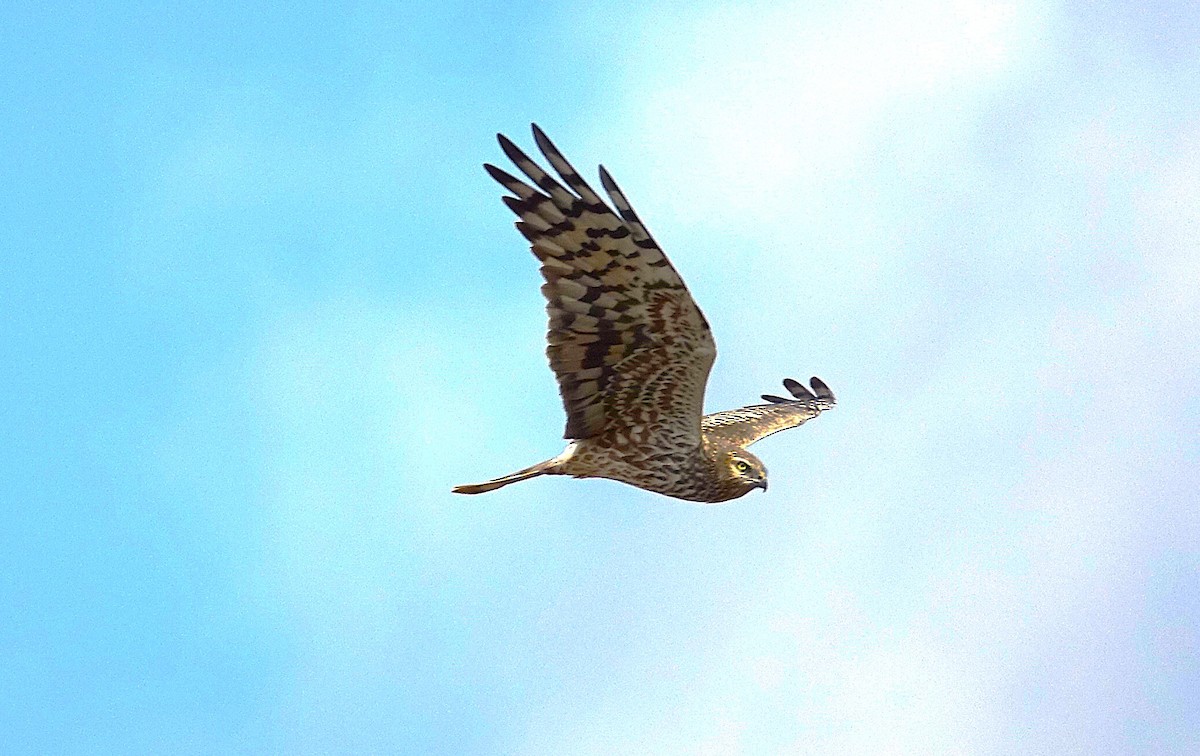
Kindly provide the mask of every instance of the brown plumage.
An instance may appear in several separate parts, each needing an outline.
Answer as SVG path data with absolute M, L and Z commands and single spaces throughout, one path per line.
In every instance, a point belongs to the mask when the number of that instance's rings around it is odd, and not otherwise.
M 744 448 L 769 434 L 800 425 L 835 404 L 834 395 L 820 379 L 811 378 L 812 392 L 791 378 L 783 381 L 793 399 L 763 395 L 767 403 L 702 416 L 703 394 L 716 349 L 708 324 L 684 284 L 604 167 L 600 168 L 601 182 L 617 212 L 592 190 L 535 124 L 534 140 L 567 187 L 537 165 L 505 136 L 497 135 L 503 151 L 530 180 L 532 185 L 488 163 L 484 169 L 515 196 L 504 196 L 504 202 L 519 218 L 516 224 L 541 264 L 549 322 L 547 355 L 558 382 L 567 416 L 565 437 L 573 440 L 561 455 L 490 482 L 454 487 L 454 493 L 480 494 L 525 479 L 547 474 L 608 478 L 676 498 L 713 503 L 735 499 L 756 488 L 767 489 L 766 467 Z

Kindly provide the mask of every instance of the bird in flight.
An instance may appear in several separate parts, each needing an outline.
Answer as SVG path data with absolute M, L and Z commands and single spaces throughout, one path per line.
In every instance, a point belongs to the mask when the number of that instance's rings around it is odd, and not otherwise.
M 783 382 L 792 398 L 763 395 L 765 403 L 703 415 L 703 396 L 716 349 L 709 325 L 676 271 L 604 167 L 599 168 L 601 182 L 616 212 L 586 183 L 535 123 L 533 139 L 562 182 L 541 168 L 504 135 L 497 135 L 501 148 L 530 181 L 521 180 L 489 163 L 483 168 L 512 194 L 502 200 L 520 218 L 515 224 L 540 262 L 549 319 L 547 356 L 558 383 L 567 418 L 564 438 L 571 440 L 563 454 L 497 479 L 453 488 L 455 493 L 478 494 L 541 475 L 608 478 L 674 498 L 709 503 L 726 502 L 767 486 L 767 472 L 762 462 L 745 448 L 763 437 L 801 424 L 834 406 L 836 397 L 820 379 L 812 377 L 809 388 L 789 378 Z

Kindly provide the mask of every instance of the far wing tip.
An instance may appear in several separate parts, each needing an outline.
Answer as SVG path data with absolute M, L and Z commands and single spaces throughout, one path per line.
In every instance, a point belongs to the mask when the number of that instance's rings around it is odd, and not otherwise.
M 811 392 L 804 385 L 793 379 L 788 378 L 783 380 L 783 386 L 798 400 L 814 399 L 817 397 Z
M 835 400 L 834 394 L 824 382 L 817 377 L 813 376 L 810 380 L 810 384 L 818 399 L 824 399 Z

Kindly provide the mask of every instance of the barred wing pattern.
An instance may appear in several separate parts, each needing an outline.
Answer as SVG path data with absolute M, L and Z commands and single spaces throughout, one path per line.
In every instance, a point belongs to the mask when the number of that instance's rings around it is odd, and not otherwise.
M 709 414 L 702 418 L 703 433 L 707 436 L 720 437 L 740 447 L 746 447 L 771 434 L 798 426 L 835 405 L 836 399 L 831 390 L 819 379 L 813 376 L 811 383 L 812 391 L 795 380 L 785 379 L 782 383 L 794 398 L 790 399 L 771 395 L 761 396 L 770 404 L 756 405 Z
M 502 199 L 519 218 L 515 226 L 528 240 L 541 265 L 549 322 L 547 355 L 558 382 L 567 416 L 565 438 L 582 440 L 615 430 L 637 443 L 663 442 L 699 444 L 704 389 L 715 355 L 715 345 L 708 325 L 685 285 L 604 167 L 599 168 L 602 184 L 618 212 L 614 212 L 580 176 L 537 126 L 533 126 L 535 142 L 567 187 L 545 171 L 502 134 L 497 137 L 504 152 L 529 179 L 533 186 L 492 165 L 484 164 L 489 174 L 514 195 Z

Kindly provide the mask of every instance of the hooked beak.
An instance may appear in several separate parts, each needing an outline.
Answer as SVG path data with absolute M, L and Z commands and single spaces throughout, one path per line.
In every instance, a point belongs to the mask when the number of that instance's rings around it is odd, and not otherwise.
M 755 483 L 755 487 L 762 489 L 765 492 L 768 488 L 768 484 L 766 478 L 759 479 Z

